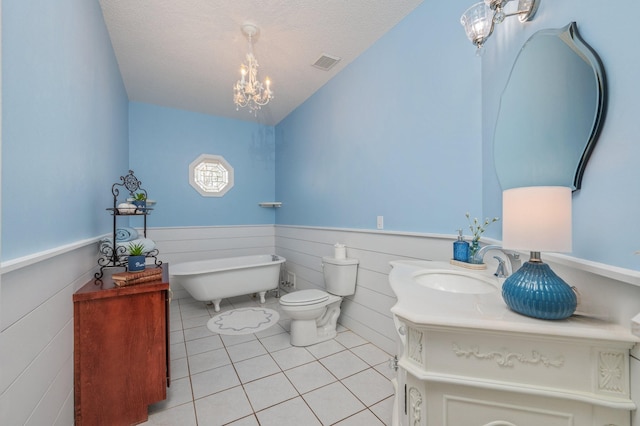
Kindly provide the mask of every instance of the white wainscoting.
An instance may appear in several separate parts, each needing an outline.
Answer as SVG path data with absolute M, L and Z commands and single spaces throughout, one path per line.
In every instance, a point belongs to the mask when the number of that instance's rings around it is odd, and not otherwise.
M 253 226 L 229 226 L 195 227 L 148 228 L 147 237 L 155 241 L 160 254 L 159 259 L 170 264 L 182 262 L 250 255 L 265 254 L 276 254 L 274 243 L 275 230 L 273 225 L 257 225 Z M 170 283 L 173 294 L 173 298 L 177 299 L 190 296 L 181 286 Z
M 389 353 L 395 354 L 397 350 L 395 329 L 390 309 L 397 301 L 389 285 L 388 276 L 391 268 L 388 262 L 399 259 L 432 260 L 446 260 L 451 256 L 453 237 L 433 235 L 428 238 L 423 234 L 405 234 L 376 231 L 331 229 L 277 225 L 276 230 L 276 252 L 286 258 L 285 269 L 295 274 L 297 289 L 314 288 L 324 289 L 322 266 L 322 256 L 333 256 L 334 250 L 333 245 L 338 242 L 346 245 L 347 257 L 359 259 L 356 291 L 354 295 L 344 298 L 339 322 Z
M 287 258 L 285 268 L 296 275 L 297 288 L 324 288 L 321 265 L 321 256 L 332 256 L 334 244 L 338 242 L 347 245 L 347 256 L 360 259 L 356 291 L 355 295 L 344 300 L 340 322 L 390 353 L 396 353 L 394 324 L 389 310 L 396 301 L 388 283 L 389 261 L 399 259 L 441 260 L 446 261 L 451 258 L 454 236 L 383 231 L 276 225 L 276 253 Z M 580 302 L 577 313 L 597 317 L 630 327 L 631 318 L 640 312 L 640 272 L 597 263 L 567 256 L 545 253 L 543 257 L 556 273 L 581 293 Z M 499 244 L 501 242 L 487 239 L 483 244 Z M 522 262 L 528 260 L 528 253 L 521 253 Z M 484 259 L 493 268 L 492 259 Z
M 2 264 L 2 291 L 0 298 L 0 416 L 3 424 L 34 424 L 71 425 L 73 421 L 73 317 L 72 294 L 82 285 L 92 278 L 97 269 L 97 238 Z M 345 298 L 340 322 L 389 353 L 397 353 L 396 335 L 390 310 L 396 300 L 388 284 L 389 261 L 398 259 L 449 260 L 454 236 L 418 234 L 381 231 L 274 225 L 247 226 L 150 228 L 147 236 L 156 241 L 162 261 L 172 263 L 185 261 L 269 253 L 281 255 L 288 259 L 284 267 L 295 274 L 297 288 L 324 288 L 321 264 L 323 256 L 333 256 L 333 244 L 339 242 L 347 246 L 347 255 L 360 260 L 355 295 Z M 640 311 L 640 273 L 563 256 L 545 255 L 545 259 L 559 275 L 582 292 L 582 312 L 612 320 L 630 326 L 630 318 Z M 632 396 L 640 404 L 637 385 Z M 638 362 L 634 361 L 634 377 L 638 377 Z
M 2 263 L 2 291 L 0 298 L 0 423 L 8 425 L 72 425 L 74 421 L 73 368 L 73 293 L 92 278 L 97 269 L 98 238 L 94 238 Z M 196 228 L 157 228 L 148 230 L 148 237 L 155 240 L 160 252 L 160 260 L 168 262 L 269 253 L 274 253 L 274 225 L 261 226 L 208 227 Z
M 74 420 L 73 377 L 73 293 L 86 282 L 93 278 L 97 259 L 97 242 L 86 241 L 70 250 L 66 247 L 60 249 L 56 256 L 52 251 L 42 256 L 32 256 L 21 261 L 11 262 L 10 266 L 2 269 L 0 354 L 0 423 L 8 425 L 72 425 Z

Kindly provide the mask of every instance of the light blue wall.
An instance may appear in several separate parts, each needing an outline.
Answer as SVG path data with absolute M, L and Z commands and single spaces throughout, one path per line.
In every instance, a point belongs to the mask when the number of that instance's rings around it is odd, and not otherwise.
M 32 0 L 3 2 L 3 57 L 2 260 L 7 260 L 109 232 L 110 220 L 103 208 L 110 203 L 110 184 L 132 167 L 158 203 L 150 226 L 179 226 L 275 223 L 375 229 L 375 216 L 384 215 L 387 230 L 452 233 L 465 225 L 464 212 L 479 216 L 501 215 L 501 191 L 493 170 L 492 136 L 500 95 L 518 49 L 538 29 L 563 26 L 574 19 L 583 37 L 594 47 L 602 59 L 608 79 L 608 111 L 602 134 L 588 165 L 581 190 L 574 195 L 574 256 L 636 270 L 640 257 L 632 253 L 640 247 L 640 204 L 634 184 L 640 180 L 638 133 L 637 77 L 640 73 L 633 21 L 625 17 L 640 11 L 640 3 L 625 0 L 615 8 L 600 2 L 542 0 L 535 20 L 523 26 L 511 18 L 498 27 L 488 43 L 484 57 L 478 60 L 457 21 L 468 1 L 425 2 L 274 129 L 215 117 L 133 103 L 127 115 L 127 100 L 97 1 L 66 0 L 53 3 Z M 236 170 L 236 186 L 223 198 L 202 198 L 187 183 L 187 165 L 202 152 L 224 155 Z M 285 203 L 278 211 L 259 208 L 257 202 L 274 200 Z M 501 238 L 500 226 L 491 226 L 486 236 Z
M 158 201 L 148 223 L 152 227 L 266 224 L 274 223 L 274 209 L 258 207 L 258 202 L 273 201 L 275 194 L 274 157 L 274 129 L 270 126 L 263 126 L 255 123 L 229 119 L 140 103 L 132 102 L 130 106 L 130 165 L 147 190 L 150 199 Z M 234 186 L 222 197 L 204 197 L 189 184 L 188 166 L 202 154 L 222 155 L 234 170 Z
M 115 170 L 126 170 L 128 162 L 127 139 L 127 98 L 98 2 L 82 0 L 64 0 L 54 1 L 21 0 L 2 2 L 2 112 L 2 260 L 12 259 L 105 233 L 109 230 L 110 219 L 105 211 Z
M 384 216 L 385 230 L 422 231 L 452 234 L 466 224 L 465 212 L 482 216 L 482 165 L 480 77 L 481 65 L 458 22 L 466 2 L 450 2 L 425 2 L 276 127 L 276 197 L 284 206 L 276 212 L 277 224 L 284 224 L 376 229 L 376 215 Z M 485 209 L 485 214 L 493 216 L 498 212 Z
M 541 0 L 539 9 L 533 21 L 523 26 L 513 19 L 498 26 L 486 46 L 482 69 L 483 81 L 482 89 L 483 109 L 484 206 L 486 210 L 501 209 L 501 191 L 493 170 L 492 138 L 501 93 L 507 80 L 511 66 L 522 44 L 536 31 L 546 28 L 560 28 L 575 20 L 581 37 L 596 50 L 602 61 L 607 76 L 608 94 L 608 109 L 601 135 L 587 165 L 581 188 L 573 197 L 573 249 L 572 256 L 631 269 L 640 268 L 640 257 L 633 252 L 640 249 L 640 199 L 637 186 L 640 181 L 640 145 L 639 141 L 640 125 L 638 102 L 640 66 L 637 43 L 637 25 L 632 17 L 640 13 L 640 3 L 633 0 L 618 1 L 614 7 L 606 2 L 567 0 L 560 2 Z

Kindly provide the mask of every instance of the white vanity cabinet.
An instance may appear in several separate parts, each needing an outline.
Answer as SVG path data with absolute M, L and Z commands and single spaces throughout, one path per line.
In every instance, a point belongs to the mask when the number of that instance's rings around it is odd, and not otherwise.
M 494 426 L 547 426 L 606 425 L 629 426 L 634 405 L 630 398 L 629 350 L 632 343 L 531 334 L 499 332 L 450 327 L 420 325 L 398 318 L 403 334 L 403 352 L 399 359 L 399 403 L 400 424 L 410 426 L 459 426 L 463 425 Z
M 435 290 L 403 288 L 394 271 L 402 265 L 395 265 L 389 278 L 399 300 L 392 310 L 401 344 L 398 363 L 397 425 L 409 426 L 630 426 L 636 406 L 631 397 L 630 351 L 640 339 L 622 326 L 604 321 L 577 316 L 561 321 L 546 321 L 529 318 L 511 312 L 501 300 L 483 296 L 458 294 L 448 299 Z M 416 273 L 408 269 L 403 277 L 415 277 Z

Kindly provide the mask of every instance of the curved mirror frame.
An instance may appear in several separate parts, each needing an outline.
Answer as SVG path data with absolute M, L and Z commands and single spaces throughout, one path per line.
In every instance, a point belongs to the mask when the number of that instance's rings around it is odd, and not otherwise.
M 542 30 L 532 35 L 519 52 L 501 98 L 494 136 L 494 159 L 496 172 L 502 189 L 529 186 L 567 186 L 575 190 L 580 189 L 583 174 L 588 160 L 598 138 L 605 114 L 605 75 L 603 67 L 595 52 L 579 37 L 575 21 L 563 28 Z

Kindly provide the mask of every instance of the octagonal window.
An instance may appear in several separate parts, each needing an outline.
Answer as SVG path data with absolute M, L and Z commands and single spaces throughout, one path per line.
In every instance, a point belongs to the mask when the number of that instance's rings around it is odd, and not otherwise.
M 233 169 L 229 164 L 222 156 L 206 154 L 202 154 L 189 165 L 189 175 L 190 183 L 201 195 L 211 197 L 220 197 L 233 187 Z

